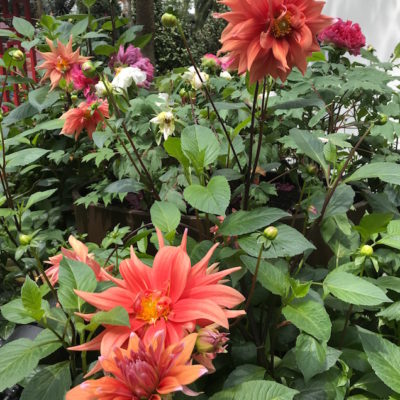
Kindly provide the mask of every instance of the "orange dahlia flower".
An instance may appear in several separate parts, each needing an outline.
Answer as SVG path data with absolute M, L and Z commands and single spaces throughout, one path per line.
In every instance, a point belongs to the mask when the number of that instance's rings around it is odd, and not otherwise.
M 46 263 L 52 265 L 45 272 L 51 284 L 54 285 L 58 282 L 59 271 L 60 265 L 61 260 L 65 257 L 69 259 L 81 262 L 86 264 L 92 269 L 95 274 L 97 281 L 104 281 L 109 280 L 109 275 L 107 271 L 110 267 L 103 269 L 94 259 L 92 254 L 89 254 L 87 246 L 83 243 L 71 235 L 68 240 L 73 250 L 69 250 L 64 248 L 61 249 L 62 253 L 52 257 Z
M 98 100 L 94 102 L 85 101 L 81 102 L 77 108 L 73 108 L 69 110 L 60 117 L 60 119 L 64 119 L 65 121 L 61 134 L 70 135 L 74 135 L 76 141 L 83 129 L 86 129 L 89 137 L 92 138 L 92 134 L 96 129 L 98 124 L 106 118 L 109 118 L 109 108 L 108 101 Z
M 53 43 L 50 39 L 46 38 L 46 42 L 50 48 L 51 52 L 38 52 L 46 60 L 37 68 L 46 70 L 41 82 L 49 78 L 51 82 L 51 90 L 53 90 L 59 83 L 62 78 L 64 78 L 67 84 L 72 83 L 72 75 L 71 77 L 72 67 L 76 64 L 82 64 L 89 60 L 89 58 L 80 55 L 80 51 L 79 47 L 76 51 L 72 51 L 72 36 L 71 36 L 67 45 L 64 45 L 57 39 L 57 47 L 54 47 Z
M 146 341 L 141 341 L 135 333 L 131 334 L 127 350 L 119 348 L 114 348 L 111 354 L 100 357 L 101 366 L 106 373 L 113 375 L 94 380 L 86 381 L 69 391 L 66 395 L 66 400 L 142 400 L 146 399 L 153 400 L 161 400 L 164 396 L 177 391 L 181 391 L 189 395 L 196 395 L 186 387 L 208 371 L 201 365 L 191 365 L 190 360 L 197 336 L 196 334 L 189 335 L 179 342 L 165 347 L 165 331 L 157 331 Z
M 232 11 L 216 15 L 226 20 L 228 24 L 221 36 L 222 47 L 220 52 L 229 54 L 234 60 L 230 68 L 237 68 L 239 75 L 250 71 L 250 79 L 251 83 L 259 81 L 269 74 L 275 79 L 279 78 L 284 82 L 295 65 L 304 75 L 307 64 L 306 58 L 319 48 L 316 35 L 331 23 L 331 18 L 320 14 L 325 2 L 313 0 L 222 0 L 221 3 L 230 7 Z
M 76 294 L 90 304 L 103 311 L 108 311 L 118 306 L 124 306 L 130 317 L 130 327 L 113 326 L 107 325 L 102 333 L 88 343 L 70 349 L 82 351 L 101 349 L 102 354 L 106 354 L 115 346 L 121 346 L 127 341 L 132 330 L 146 340 L 159 330 L 166 331 L 166 345 L 177 342 L 188 333 L 193 332 L 197 324 L 204 327 L 214 322 L 225 328 L 229 327 L 228 319 L 245 313 L 241 310 L 228 310 L 244 301 L 244 297 L 236 290 L 223 284 L 222 279 L 228 275 L 240 269 L 240 267 L 233 268 L 217 272 L 217 263 L 208 267 L 208 263 L 214 251 L 218 244 L 214 245 L 201 261 L 192 267 L 190 259 L 186 251 L 187 233 L 185 233 L 180 247 L 165 246 L 161 232 L 157 231 L 160 248 L 154 259 L 152 268 L 146 265 L 137 257 L 131 248 L 131 258 L 121 262 L 120 269 L 123 280 L 114 280 L 117 286 L 108 289 L 100 293 L 91 293 L 75 290 Z M 90 320 L 95 314 L 80 314 L 85 320 Z

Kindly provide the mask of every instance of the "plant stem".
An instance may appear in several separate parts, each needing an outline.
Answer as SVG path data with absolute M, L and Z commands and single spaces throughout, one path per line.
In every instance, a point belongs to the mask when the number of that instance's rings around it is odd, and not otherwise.
M 146 176 L 154 196 L 156 200 L 160 201 L 161 200 L 157 191 L 155 187 L 154 183 L 150 174 L 143 162 L 141 157 L 131 137 L 124 121 L 122 123 L 122 127 L 125 134 L 138 160 Z M 107 92 L 108 96 L 111 101 L 116 113 L 118 118 L 121 118 L 121 114 L 119 109 L 117 105 L 113 94 L 106 83 L 104 77 L 101 77 L 102 82 L 103 82 Z M 127 151 L 125 145 L 123 145 L 124 149 Z M 134 159 L 130 157 L 131 162 Z M 139 176 L 142 176 L 139 171 Z M 135 168 L 137 171 L 139 170 Z
M 333 196 L 336 189 L 341 181 L 342 177 L 348 166 L 350 162 L 358 148 L 362 143 L 373 127 L 374 123 L 371 124 L 371 125 L 362 136 L 357 143 L 352 149 L 341 170 L 332 187 L 328 192 L 326 197 L 322 208 L 320 217 L 315 221 L 320 225 L 326 212 L 329 203 Z
M 245 184 L 245 189 L 243 205 L 243 209 L 248 210 L 251 181 L 251 177 L 252 173 L 251 169 L 252 165 L 253 145 L 254 141 L 255 121 L 255 117 L 257 109 L 257 105 L 259 88 L 259 81 L 256 84 L 253 101 L 251 120 L 250 135 L 250 143 L 249 152 L 248 159 L 249 157 L 248 164 L 246 173 Z
M 233 154 L 237 165 L 241 174 L 244 172 L 235 149 L 234 148 L 232 141 L 225 125 L 222 118 L 219 113 L 212 98 L 195 61 L 192 54 L 182 27 L 178 21 L 178 30 L 180 34 L 192 64 L 195 69 L 197 75 L 202 83 L 208 100 L 212 106 L 215 113 L 221 125 L 228 142 Z
M 262 103 L 261 114 L 259 134 L 256 154 L 253 167 L 251 176 L 250 181 L 253 182 L 260 156 L 262 144 L 263 132 L 264 124 L 266 117 L 266 112 L 268 105 L 270 93 L 272 88 L 273 84 L 267 86 L 267 83 L 266 78 L 264 78 L 263 91 Z M 265 97 L 266 92 L 267 96 Z
M 2 86 L 0 102 L 0 109 L 3 102 L 5 91 L 5 89 L 9 74 L 11 67 L 11 65 L 9 65 L 6 70 L 6 72 L 4 80 Z
M 252 281 L 250 290 L 245 306 L 245 310 L 247 311 L 251 303 L 252 297 L 253 297 L 256 285 L 258 274 L 261 261 L 262 258 L 263 246 L 261 246 L 257 260 L 257 262 L 255 272 L 252 278 Z

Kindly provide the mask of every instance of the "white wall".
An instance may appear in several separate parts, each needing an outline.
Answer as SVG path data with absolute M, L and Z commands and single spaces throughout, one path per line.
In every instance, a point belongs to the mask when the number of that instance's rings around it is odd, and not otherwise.
M 366 37 L 367 45 L 372 45 L 377 51 L 378 57 L 383 61 L 387 61 L 396 46 L 400 41 L 400 0 L 325 0 L 324 14 L 334 17 L 342 18 L 344 20 L 350 20 L 359 23 L 363 32 Z

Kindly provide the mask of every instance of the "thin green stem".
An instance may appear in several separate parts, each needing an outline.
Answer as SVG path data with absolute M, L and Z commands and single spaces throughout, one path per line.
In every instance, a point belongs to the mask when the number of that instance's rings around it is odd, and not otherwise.
M 234 156 L 237 165 L 241 174 L 244 172 L 235 149 L 234 148 L 233 144 L 224 122 L 217 109 L 209 91 L 206 85 L 198 67 L 194 59 L 182 27 L 178 21 L 178 30 L 180 34 L 192 64 L 195 69 L 197 75 L 202 83 L 207 98 L 213 108 L 220 123 L 222 127 L 224 133 Z
M 252 297 L 253 297 L 257 281 L 259 269 L 261 262 L 263 250 L 263 246 L 261 246 L 260 249 L 257 260 L 257 262 L 254 275 L 253 274 L 252 281 L 250 291 L 246 302 L 245 305 L 245 310 L 249 310 L 248 309 L 251 303 Z

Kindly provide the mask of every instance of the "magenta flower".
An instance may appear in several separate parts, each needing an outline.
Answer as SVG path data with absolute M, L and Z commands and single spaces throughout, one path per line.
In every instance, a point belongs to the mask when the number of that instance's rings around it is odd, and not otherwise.
M 133 67 L 139 68 L 141 70 L 146 73 L 146 81 L 137 86 L 141 87 L 149 88 L 152 81 L 154 77 L 154 67 L 149 59 L 143 56 L 140 49 L 130 45 L 125 49 L 123 45 L 121 45 L 118 52 L 111 57 L 109 64 L 110 68 Z
M 98 78 L 89 78 L 85 76 L 79 64 L 74 64 L 71 69 L 71 72 L 70 72 L 73 85 L 74 85 L 75 90 L 82 90 L 84 94 L 84 95 L 87 99 L 95 84 L 98 83 Z
M 351 21 L 344 21 L 340 18 L 336 23 L 326 28 L 319 34 L 318 39 L 322 42 L 327 44 L 331 44 L 339 48 L 346 50 L 351 54 L 356 56 L 360 54 L 360 49 L 366 45 L 366 39 L 361 30 L 360 25 Z

